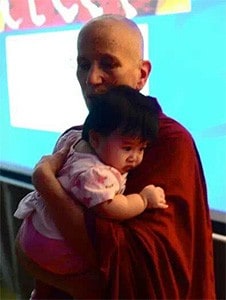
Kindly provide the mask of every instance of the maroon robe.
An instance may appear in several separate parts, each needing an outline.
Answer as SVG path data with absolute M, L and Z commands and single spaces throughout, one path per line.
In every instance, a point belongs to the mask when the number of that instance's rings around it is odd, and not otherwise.
M 213 269 L 212 233 L 207 200 L 206 186 L 200 159 L 192 137 L 180 124 L 160 112 L 160 130 L 158 139 L 152 147 L 146 151 L 144 159 L 141 165 L 129 174 L 126 193 L 139 192 L 145 185 L 152 184 L 160 186 L 165 190 L 167 202 L 170 206 L 166 209 L 149 209 L 139 216 L 121 223 L 104 219 L 96 218 L 96 232 L 91 234 L 95 239 L 95 247 L 98 253 L 101 268 L 107 283 L 105 299 L 215 299 L 215 289 Z
M 166 209 L 149 209 L 137 217 L 123 222 L 111 221 L 95 217 L 88 211 L 86 215 L 87 227 L 98 255 L 101 269 L 106 282 L 106 287 L 104 299 L 176 299 L 180 300 L 187 299 L 205 300 L 210 299 L 216 299 L 213 266 L 212 233 L 205 180 L 198 152 L 191 136 L 179 123 L 160 112 L 160 127 L 159 136 L 151 148 L 145 151 L 144 159 L 141 165 L 129 173 L 125 194 L 139 192 L 145 185 L 154 184 L 162 187 L 165 191 L 167 202 L 170 206 Z M 63 299 L 57 293 L 57 289 L 53 288 L 52 292 L 55 299 Z

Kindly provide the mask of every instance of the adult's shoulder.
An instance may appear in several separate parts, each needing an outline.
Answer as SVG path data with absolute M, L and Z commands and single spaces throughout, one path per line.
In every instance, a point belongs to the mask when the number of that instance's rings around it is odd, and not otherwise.
M 67 129 L 63 132 L 61 136 L 63 136 L 68 133 L 74 131 L 81 131 L 83 126 L 81 125 L 76 125 L 78 126 L 73 126 Z
M 67 145 L 70 145 L 74 143 L 78 140 L 81 139 L 81 126 L 74 126 L 64 131 L 60 136 L 56 143 L 54 150 L 54 152 L 59 150 L 63 147 Z
M 160 113 L 159 118 L 159 137 L 161 140 L 170 139 L 181 139 L 191 141 L 193 142 L 193 138 L 191 134 L 188 129 L 187 129 L 179 122 L 173 118 L 172 118 L 168 116 L 163 113 Z
M 183 125 L 173 118 L 166 115 L 159 104 L 157 98 L 153 97 L 150 97 L 158 113 L 159 119 L 159 137 L 161 140 L 165 139 L 163 140 L 173 139 L 179 137 L 183 137 L 189 140 L 192 140 L 192 137 L 190 133 Z

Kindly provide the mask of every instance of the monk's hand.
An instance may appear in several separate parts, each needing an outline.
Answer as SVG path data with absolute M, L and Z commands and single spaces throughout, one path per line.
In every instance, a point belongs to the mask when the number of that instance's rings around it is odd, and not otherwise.
M 55 176 L 56 176 L 59 170 L 60 170 L 64 163 L 67 157 L 68 152 L 70 147 L 68 146 L 62 148 L 58 151 L 51 155 L 46 155 L 42 157 L 35 167 L 32 176 L 32 181 L 34 185 L 34 186 L 39 185 L 40 176 L 42 176 L 42 174 L 46 174 L 51 173 Z
M 43 156 L 40 160 L 36 165 L 34 171 L 41 166 L 46 165 L 48 165 L 48 167 L 55 175 L 60 170 L 65 161 L 70 147 L 68 146 L 62 148 L 61 149 L 53 154 Z

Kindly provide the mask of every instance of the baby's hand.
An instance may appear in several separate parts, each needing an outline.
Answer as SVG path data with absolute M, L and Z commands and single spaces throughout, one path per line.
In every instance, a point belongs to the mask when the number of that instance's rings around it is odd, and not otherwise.
M 160 187 L 152 185 L 149 185 L 145 187 L 144 188 L 140 193 L 140 194 L 147 202 L 147 208 L 160 208 L 164 209 L 168 207 L 168 206 L 166 203 L 165 195 L 164 190 Z

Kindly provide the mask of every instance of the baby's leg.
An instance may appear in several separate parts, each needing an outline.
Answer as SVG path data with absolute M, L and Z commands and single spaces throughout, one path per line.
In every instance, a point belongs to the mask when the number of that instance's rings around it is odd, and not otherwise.
M 21 248 L 19 243 L 17 239 L 16 244 L 16 253 L 19 261 L 24 268 L 29 273 L 36 279 L 46 283 L 47 285 L 52 286 L 65 292 L 73 297 L 73 299 L 103 299 L 102 292 L 103 281 L 101 279 L 100 271 L 96 270 L 88 273 L 76 275 L 77 274 L 60 275 L 47 271 L 41 268 L 29 258 L 25 254 Z M 58 297 L 54 299 L 59 299 Z
M 57 239 L 49 238 L 39 232 L 35 227 L 33 223 L 33 216 L 30 216 L 24 220 L 18 234 L 19 242 L 24 252 L 30 259 L 38 264 L 42 268 L 51 272 L 55 274 L 69 274 L 82 273 L 86 270 L 89 270 L 89 266 L 86 261 L 83 257 L 77 255 L 75 251 L 70 247 L 69 247 L 65 241 L 61 239 Z

